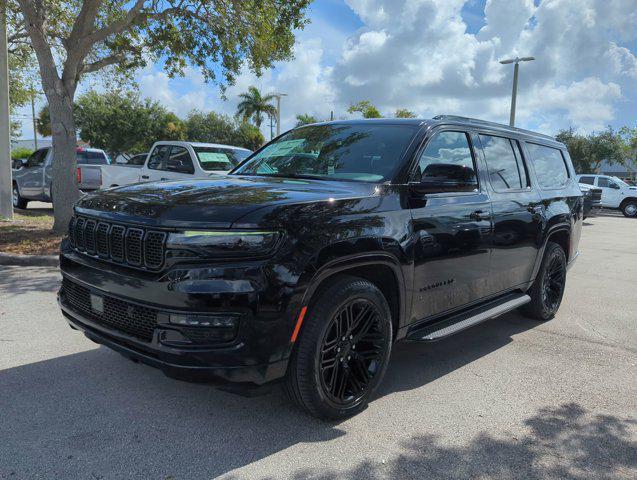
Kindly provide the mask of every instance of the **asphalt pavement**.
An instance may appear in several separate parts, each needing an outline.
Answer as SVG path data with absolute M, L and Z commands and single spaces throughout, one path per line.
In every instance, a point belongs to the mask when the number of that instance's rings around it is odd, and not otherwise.
M 569 273 L 564 303 L 555 320 L 541 325 L 513 312 L 434 344 L 397 344 L 383 385 L 366 411 L 341 423 L 322 423 L 297 410 L 279 389 L 255 398 L 242 397 L 202 384 L 191 384 L 168 379 L 152 368 L 133 363 L 68 328 L 54 301 L 60 274 L 53 268 L 0 267 L 0 478 L 5 479 L 280 479 L 482 478 L 599 480 L 637 477 L 637 221 L 616 216 L 589 218 L 583 228 L 580 258 Z

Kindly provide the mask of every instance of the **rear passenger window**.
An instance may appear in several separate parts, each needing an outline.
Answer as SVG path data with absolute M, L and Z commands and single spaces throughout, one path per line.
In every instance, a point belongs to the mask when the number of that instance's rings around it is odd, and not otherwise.
M 558 149 L 537 144 L 527 143 L 527 147 L 534 165 L 535 171 L 540 185 L 545 188 L 558 188 L 563 186 L 567 183 L 569 176 L 567 168 L 561 151 Z
M 485 135 L 479 135 L 483 148 L 487 164 L 490 180 L 494 190 L 501 191 L 521 189 L 528 186 L 528 181 L 526 171 L 524 167 L 518 145 L 509 139 L 501 137 Z M 514 143 L 517 150 L 517 154 L 514 148 Z
M 163 170 L 181 173 L 187 173 L 191 174 L 194 173 L 194 168 L 188 151 L 185 147 L 179 146 L 173 146 L 167 159 Z
M 591 176 L 587 176 L 585 177 L 580 177 L 578 183 L 586 184 L 590 185 L 594 185 L 594 178 L 596 178 Z
M 415 180 L 424 183 L 430 183 L 443 184 L 447 181 L 463 185 L 458 191 L 467 191 L 478 187 L 478 183 L 470 147 L 466 134 L 462 132 L 445 131 L 436 134 L 428 143 L 419 160 Z

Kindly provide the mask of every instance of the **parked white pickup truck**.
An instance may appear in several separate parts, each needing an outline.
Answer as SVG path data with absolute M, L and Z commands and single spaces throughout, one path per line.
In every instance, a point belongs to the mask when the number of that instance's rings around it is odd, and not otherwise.
M 142 166 L 132 164 L 122 165 L 110 165 L 102 167 L 102 188 L 107 188 L 145 182 L 178 179 L 185 179 L 206 178 L 213 174 L 225 174 L 250 155 L 251 151 L 243 148 L 217 144 L 176 141 L 159 141 L 154 144 Z

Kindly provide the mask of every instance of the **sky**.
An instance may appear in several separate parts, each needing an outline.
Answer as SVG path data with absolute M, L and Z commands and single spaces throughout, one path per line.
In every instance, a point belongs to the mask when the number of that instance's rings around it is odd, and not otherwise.
M 550 134 L 571 126 L 584 134 L 610 126 L 637 126 L 637 0 L 315 0 L 309 10 L 310 25 L 297 33 L 293 60 L 279 63 L 258 78 L 247 70 L 242 71 L 223 99 L 215 85 L 206 84 L 197 68 L 188 68 L 183 78 L 170 79 L 157 64 L 139 71 L 136 78 L 141 95 L 155 99 L 182 117 L 194 109 L 234 115 L 239 95 L 253 85 L 265 92 L 280 92 L 288 94 L 282 100 L 282 130 L 292 128 L 297 114 L 310 113 L 320 120 L 328 119 L 332 110 L 336 118 L 353 118 L 345 111 L 351 103 L 369 99 L 387 117 L 398 108 L 407 108 L 425 119 L 440 114 L 458 114 L 507 124 L 509 115 L 513 66 L 499 64 L 500 59 L 518 56 L 534 56 L 537 60 L 521 64 L 516 125 Z M 32 131 L 25 124 L 22 137 L 32 138 Z M 264 133 L 269 140 L 269 127 L 263 125 Z

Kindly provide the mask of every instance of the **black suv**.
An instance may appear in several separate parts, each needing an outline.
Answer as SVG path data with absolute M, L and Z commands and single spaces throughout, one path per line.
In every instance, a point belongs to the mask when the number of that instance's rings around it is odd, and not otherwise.
M 364 408 L 385 373 L 393 343 L 398 340 L 434 341 L 521 306 L 534 319 L 545 321 L 554 317 L 563 296 L 567 267 L 577 258 L 584 203 L 566 147 L 548 136 L 462 117 L 440 116 L 431 120 L 391 119 L 331 122 L 300 127 L 285 133 L 256 152 L 226 176 L 211 175 L 209 179 L 131 185 L 88 195 L 78 202 L 60 257 L 63 281 L 58 300 L 72 327 L 130 358 L 162 369 L 169 376 L 194 380 L 218 379 L 256 385 L 282 378 L 291 397 L 311 413 L 322 418 L 343 418 Z

